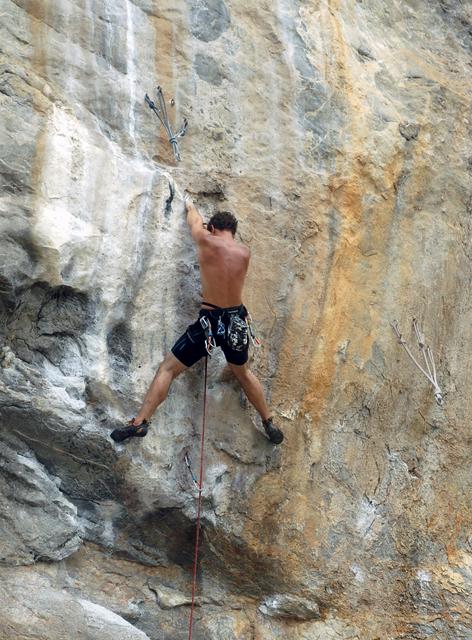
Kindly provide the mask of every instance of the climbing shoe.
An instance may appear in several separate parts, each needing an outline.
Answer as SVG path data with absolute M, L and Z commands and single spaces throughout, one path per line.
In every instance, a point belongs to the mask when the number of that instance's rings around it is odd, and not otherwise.
M 116 429 L 110 433 L 110 437 L 116 442 L 121 442 L 131 437 L 144 437 L 148 433 L 149 423 L 147 420 L 143 420 L 141 424 L 137 425 L 134 424 L 134 418 L 128 422 L 126 427 L 120 429 Z
M 277 428 L 273 426 L 272 422 L 272 418 L 270 418 L 263 422 L 264 428 L 267 434 L 270 441 L 274 444 L 281 444 L 284 438 L 283 433 Z

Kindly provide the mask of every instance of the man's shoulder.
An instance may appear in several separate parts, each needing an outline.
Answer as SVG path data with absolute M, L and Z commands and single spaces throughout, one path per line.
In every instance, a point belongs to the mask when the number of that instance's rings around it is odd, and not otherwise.
M 249 260 L 251 252 L 250 251 L 249 247 L 248 247 L 244 244 L 238 242 L 238 243 L 233 246 L 231 250 L 235 253 L 233 254 L 240 256 L 241 259 Z
M 249 255 L 250 253 L 250 249 L 247 245 L 240 242 L 239 241 L 236 245 L 241 252 Z

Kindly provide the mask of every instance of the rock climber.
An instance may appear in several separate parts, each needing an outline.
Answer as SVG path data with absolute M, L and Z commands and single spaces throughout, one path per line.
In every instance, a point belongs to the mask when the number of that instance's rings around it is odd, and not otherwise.
M 179 375 L 213 350 L 216 346 L 221 347 L 230 368 L 241 385 L 248 399 L 259 413 L 265 430 L 270 441 L 275 444 L 280 444 L 284 437 L 280 429 L 274 426 L 261 383 L 247 365 L 249 341 L 247 317 L 248 313 L 242 302 L 242 293 L 250 259 L 250 250 L 235 239 L 237 220 L 230 212 L 220 212 L 213 215 L 206 226 L 199 212 L 190 197 L 185 195 L 184 208 L 192 237 L 197 246 L 200 268 L 203 300 L 197 321 L 190 325 L 162 361 L 144 399 L 138 414 L 123 427 L 113 431 L 110 437 L 118 443 L 131 437 L 144 437 L 148 432 L 151 418 L 157 408 L 166 398 L 172 382 Z

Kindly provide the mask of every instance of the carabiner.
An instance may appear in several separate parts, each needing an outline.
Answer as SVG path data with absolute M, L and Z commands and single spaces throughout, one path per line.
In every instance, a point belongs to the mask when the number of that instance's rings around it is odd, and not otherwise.
M 212 333 L 211 324 L 205 316 L 200 317 L 200 323 L 205 333 L 205 346 L 208 356 L 212 356 L 214 350 L 217 346 Z

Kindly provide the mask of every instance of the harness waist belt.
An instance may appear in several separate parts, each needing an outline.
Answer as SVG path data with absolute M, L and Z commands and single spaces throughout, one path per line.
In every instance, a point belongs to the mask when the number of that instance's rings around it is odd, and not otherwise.
M 224 311 L 228 312 L 232 311 L 236 311 L 242 308 L 244 306 L 241 304 L 236 306 L 228 307 L 221 307 L 208 302 L 202 301 L 201 305 L 206 305 L 212 309 L 220 311 Z

